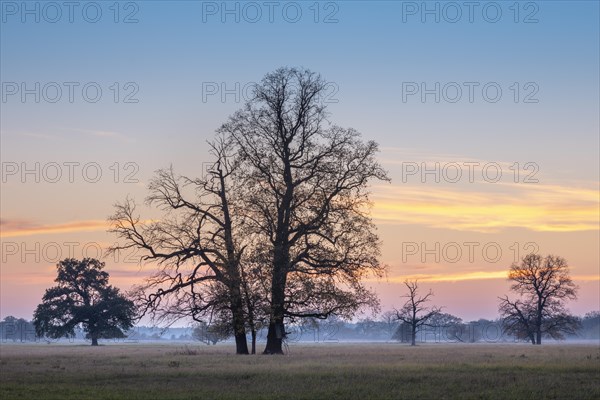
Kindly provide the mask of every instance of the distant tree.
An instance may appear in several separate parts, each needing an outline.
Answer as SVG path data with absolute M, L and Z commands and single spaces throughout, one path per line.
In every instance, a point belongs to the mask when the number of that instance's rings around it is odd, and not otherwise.
M 400 322 L 397 326 L 397 327 L 392 336 L 392 340 L 394 340 L 403 343 L 410 343 L 411 341 L 411 326 L 408 324 L 404 322 Z
M 372 336 L 377 333 L 378 329 L 377 322 L 371 318 L 363 318 L 356 323 L 356 330 L 358 334 L 362 337 Z
M 16 322 L 17 318 L 13 316 L 6 316 L 0 323 L 0 330 L 1 334 L 0 339 L 4 341 L 10 338 L 14 341 L 18 340 L 17 339 L 15 333 L 17 326 Z
M 343 320 L 336 316 L 333 315 L 326 319 L 314 317 L 302 318 L 293 322 L 298 325 L 290 324 L 289 325 L 297 328 L 293 333 L 297 334 L 291 336 L 291 340 L 298 340 L 301 338 L 311 340 L 315 342 L 335 342 L 339 341 L 339 332 L 343 329 L 345 324 Z
M 581 325 L 580 336 L 585 339 L 600 339 L 600 311 L 593 311 L 585 314 L 586 315 L 582 318 Z
M 433 334 L 442 341 L 463 342 L 467 339 L 463 336 L 467 333 L 466 326 L 462 323 L 462 319 L 451 314 L 441 312 L 432 316 L 427 324 L 427 325 L 433 329 Z
M 395 311 L 389 310 L 381 314 L 380 320 L 382 324 L 382 329 L 387 339 L 391 339 L 398 328 L 398 322 Z
M 432 316 L 429 322 L 430 326 L 441 327 L 457 325 L 462 323 L 462 319 L 458 317 L 448 313 L 444 313 L 440 312 Z
M 47 336 L 52 338 L 69 337 L 74 337 L 77 325 L 82 324 L 87 338 L 91 339 L 93 346 L 97 346 L 99 338 L 121 338 L 126 336 L 122 332 L 131 328 L 135 317 L 135 308 L 133 303 L 120 293 L 118 288 L 108 285 L 109 274 L 103 270 L 105 264 L 95 259 L 86 258 L 80 261 L 75 259 L 66 259 L 57 263 L 57 277 L 55 281 L 58 285 L 46 290 L 41 303 L 35 310 L 33 322 L 38 336 Z
M 7 316 L 0 323 L 0 339 L 3 340 L 22 341 L 21 342 L 35 339 L 35 329 L 32 323 L 22 318 L 17 318 L 13 316 Z
M 489 341 L 498 341 L 501 337 L 501 328 L 502 324 L 501 321 L 497 321 L 489 320 L 481 318 L 475 321 L 471 321 L 464 326 L 467 331 L 467 336 L 466 340 L 471 343 L 478 342 L 482 340 Z
M 322 320 L 320 326 L 320 337 L 322 341 L 327 342 L 339 342 L 339 335 L 340 331 L 344 328 L 345 322 L 341 318 L 334 314 L 325 320 Z
M 499 311 L 503 317 L 504 329 L 506 333 L 514 334 L 517 338 L 530 340 L 532 344 L 541 345 L 543 335 L 555 339 L 563 339 L 565 334 L 575 333 L 580 324 L 579 319 L 569 314 L 564 306 L 565 301 L 576 299 L 577 287 L 570 278 L 568 265 L 565 259 L 557 256 L 549 255 L 545 257 L 535 254 L 529 254 L 523 258 L 520 264 L 513 264 L 510 269 L 508 279 L 513 282 L 510 289 L 519 295 L 518 300 L 511 300 L 506 296 L 500 299 Z
M 410 330 L 410 338 L 412 347 L 416 344 L 416 334 L 419 329 L 424 326 L 427 325 L 431 318 L 440 313 L 441 308 L 434 306 L 430 307 L 426 306 L 433 294 L 431 290 L 424 296 L 419 296 L 418 291 L 418 282 L 405 280 L 404 283 L 409 292 L 406 296 L 408 299 L 400 310 L 396 310 L 396 315 L 397 319 L 404 323 L 404 327 L 408 326 Z M 403 324 L 401 324 L 399 329 L 403 329 Z
M 192 332 L 192 338 L 208 345 L 210 344 L 215 345 L 219 342 L 225 340 L 231 336 L 231 328 L 229 324 L 208 324 L 202 320 L 201 322 L 195 325 Z

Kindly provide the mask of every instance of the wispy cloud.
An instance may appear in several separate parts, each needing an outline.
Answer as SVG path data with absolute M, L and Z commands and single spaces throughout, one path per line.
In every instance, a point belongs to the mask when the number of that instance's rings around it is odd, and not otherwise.
M 135 141 L 134 139 L 126 135 L 116 131 L 104 130 L 76 129 L 68 128 L 60 128 L 61 134 L 43 132 L 26 132 L 16 133 L 17 135 L 36 139 L 55 141 L 63 141 L 74 134 L 84 134 L 85 136 L 103 139 L 130 143 Z M 9 133 L 3 131 L 3 135 L 7 135 Z
M 508 269 L 503 270 L 489 271 L 475 271 L 465 272 L 447 273 L 425 274 L 414 274 L 399 276 L 392 276 L 387 278 L 387 282 L 392 283 L 401 283 L 407 280 L 417 280 L 423 282 L 452 282 L 478 280 L 488 280 L 499 279 L 504 280 L 508 279 Z M 576 281 L 596 281 L 600 280 L 600 276 L 588 275 L 573 275 L 572 278 Z M 374 281 L 374 279 L 370 279 L 370 281 Z
M 125 135 L 121 133 L 115 131 L 97 130 L 78 130 L 81 132 L 93 137 L 99 138 L 103 138 L 115 140 L 122 142 L 135 142 L 132 138 Z
M 496 232 L 506 228 L 518 227 L 538 231 L 556 231 L 560 232 L 598 230 L 600 222 L 599 201 L 599 187 L 565 187 L 556 185 L 492 183 L 493 189 L 483 190 L 481 186 L 476 186 L 481 190 L 473 190 L 462 185 L 439 186 L 431 185 L 399 185 L 377 186 L 374 191 L 374 201 L 373 216 L 379 223 L 414 224 L 437 228 L 482 232 Z
M 19 134 L 22 136 L 45 140 L 58 141 L 63 141 L 64 137 L 56 135 L 43 133 L 36 133 L 26 132 Z
M 10 220 L 2 219 L 0 222 L 0 237 L 4 238 L 36 235 L 45 234 L 68 233 L 73 232 L 106 231 L 109 226 L 106 220 L 94 220 L 74 221 L 62 223 L 41 225 L 25 220 Z
M 393 283 L 401 283 L 408 279 L 409 280 L 417 280 L 425 282 L 448 282 L 472 280 L 491 279 L 506 279 L 508 275 L 507 270 L 502 270 L 500 271 L 486 271 L 464 272 L 449 274 L 445 273 L 435 274 L 417 274 L 402 276 L 396 276 L 388 277 L 388 282 Z

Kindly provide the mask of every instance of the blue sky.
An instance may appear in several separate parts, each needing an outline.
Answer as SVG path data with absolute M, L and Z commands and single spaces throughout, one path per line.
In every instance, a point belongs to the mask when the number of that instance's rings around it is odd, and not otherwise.
M 7 83 L 36 84 L 79 82 L 73 103 L 66 100 L 66 91 L 58 102 L 20 100 L 19 94 L 9 95 L 1 104 L 1 154 L 3 162 L 98 162 L 106 177 L 114 163 L 136 162 L 139 184 L 117 184 L 106 178 L 94 186 L 86 182 L 23 183 L 11 178 L 2 185 L 2 221 L 25 221 L 30 226 L 101 220 L 111 213 L 111 204 L 129 195 L 142 199 L 145 193 L 144 184 L 156 169 L 173 164 L 179 171 L 194 174 L 206 157 L 206 142 L 227 116 L 243 105 L 229 94 L 222 103 L 219 94 L 203 97 L 203 86 L 213 83 L 231 88 L 255 81 L 280 66 L 303 66 L 318 72 L 332 84 L 331 120 L 340 125 L 353 127 L 380 144 L 384 163 L 394 181 L 389 189 L 375 190 L 375 197 L 402 202 L 407 186 L 402 184 L 398 161 L 480 160 L 505 164 L 532 162 L 539 166 L 539 195 L 524 186 L 461 185 L 463 191 L 489 194 L 499 199 L 552 198 L 557 202 L 536 220 L 506 218 L 506 226 L 487 237 L 496 240 L 540 241 L 550 251 L 565 255 L 582 268 L 580 276 L 598 275 L 598 229 L 574 228 L 565 233 L 520 224 L 539 224 L 557 213 L 571 224 L 577 210 L 585 209 L 584 217 L 597 226 L 598 214 L 592 214 L 599 181 L 599 3 L 595 1 L 561 1 L 517 2 L 518 22 L 514 22 L 515 2 L 475 2 L 474 23 L 468 22 L 468 10 L 461 5 L 462 17 L 456 24 L 445 21 L 455 14 L 440 14 L 439 24 L 430 16 L 421 23 L 421 2 L 365 1 L 317 2 L 280 2 L 274 10 L 274 23 L 269 23 L 267 6 L 259 0 L 262 16 L 256 24 L 247 21 L 253 9 L 243 3 L 227 2 L 227 7 L 239 7 L 239 23 L 232 14 L 221 20 L 223 2 L 161 1 L 119 2 L 119 23 L 114 22 L 113 2 L 96 2 L 103 13 L 98 23 L 88 23 L 80 12 L 89 2 L 79 2 L 71 24 L 65 12 L 56 24 L 45 21 L 55 14 L 43 15 L 44 2 L 40 2 L 40 23 L 36 23 L 31 14 L 21 21 L 23 3 L 2 1 L 0 78 L 5 93 Z M 384 243 L 412 235 L 446 240 L 457 232 L 421 219 L 383 221 L 380 226 Z M 429 94 L 424 104 L 418 94 L 403 101 L 403 86 L 412 81 L 430 88 L 456 81 L 464 96 L 454 104 L 443 99 L 437 104 Z M 384 246 L 384 259 L 393 266 L 393 276 L 412 275 L 416 270 L 403 266 L 393 245 Z M 82 100 L 80 87 L 94 81 L 104 92 L 97 104 Z M 481 88 L 490 82 L 502 89 L 502 96 L 496 104 L 484 100 Z M 126 82 L 135 84 L 137 103 L 123 103 Z M 439 185 L 420 185 L 410 188 L 442 198 Z M 597 279 L 588 293 L 585 308 L 597 308 Z M 481 11 L 486 6 L 492 18 L 497 7 L 503 12 L 497 23 L 487 22 Z M 35 305 L 44 285 L 38 281 L 27 304 Z M 2 294 L 2 316 L 12 310 L 10 294 Z M 22 236 L 32 241 L 66 240 L 63 232 L 56 237 Z M 468 102 L 465 82 L 477 82 L 473 102 Z M 427 2 L 428 6 L 450 11 L 455 2 Z M 119 83 L 119 103 L 113 102 L 111 84 Z M 27 285 L 27 277 L 14 274 L 14 286 Z M 303 16 L 295 23 L 287 22 L 299 8 Z M 535 88 L 537 103 L 523 102 Z M 121 22 L 132 11 L 138 23 Z M 3 266 L 3 276 L 21 266 Z M 93 240 L 110 241 L 102 231 Z M 500 295 L 505 283 L 496 283 L 495 289 Z M 457 234 L 479 235 L 467 228 Z M 405 15 L 415 5 L 418 9 L 416 15 Z M 535 23 L 523 23 L 527 16 L 539 20 Z M 335 23 L 323 22 L 330 13 Z M 519 88 L 518 102 L 514 102 L 515 88 Z M 494 315 L 494 308 L 480 312 Z M 492 267 L 478 264 L 483 271 Z M 318 23 L 313 22 L 318 8 Z
M 2 80 L 20 82 L 100 82 L 106 90 L 114 82 L 136 82 L 139 86 L 139 105 L 82 103 L 24 104 L 11 101 L 4 104 L 3 140 L 10 144 L 15 133 L 88 128 L 122 132 L 138 142 L 157 144 L 173 133 L 200 144 L 238 105 L 231 96 L 224 105 L 216 98 L 202 104 L 202 82 L 251 82 L 280 65 L 302 65 L 319 72 L 337 85 L 339 103 L 331 106 L 334 121 L 354 127 L 379 140 L 382 146 L 418 148 L 493 158 L 530 158 L 568 169 L 576 154 L 586 177 L 597 179 L 597 136 L 591 134 L 597 126 L 598 88 L 598 2 L 538 2 L 537 23 L 516 23 L 509 3 L 498 3 L 503 13 L 499 23 L 487 23 L 479 11 L 488 1 L 475 8 L 474 23 L 469 23 L 464 6 L 462 20 L 453 24 L 428 16 L 427 23 L 421 23 L 418 15 L 406 15 L 407 23 L 402 23 L 403 2 L 339 2 L 334 16 L 338 23 L 315 23 L 312 2 L 298 2 L 304 15 L 297 24 L 287 23 L 276 7 L 273 24 L 268 22 L 266 6 L 262 6 L 263 18 L 256 23 L 245 22 L 241 4 L 239 24 L 228 14 L 226 23 L 221 23 L 220 14 L 203 16 L 203 1 L 138 1 L 137 23 L 115 23 L 108 3 L 102 3 L 103 17 L 97 24 L 87 23 L 76 10 L 72 25 L 65 14 L 59 22 L 21 23 L 11 14 L 2 26 Z M 474 104 L 462 100 L 455 104 L 413 101 L 402 104 L 402 82 L 472 82 L 498 82 L 503 90 L 502 100 L 494 105 L 483 101 L 477 89 Z M 538 104 L 511 103 L 511 84 L 533 82 L 539 85 Z M 321 2 L 320 18 L 336 10 Z M 535 10 L 520 4 L 520 20 Z M 160 121 L 145 118 L 149 114 L 161 116 Z M 121 10 L 121 18 L 133 9 Z

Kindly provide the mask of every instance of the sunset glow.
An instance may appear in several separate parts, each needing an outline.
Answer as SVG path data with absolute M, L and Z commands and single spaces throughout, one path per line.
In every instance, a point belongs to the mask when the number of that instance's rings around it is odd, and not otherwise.
M 248 89 L 270 71 L 282 66 L 303 66 L 321 74 L 328 83 L 326 97 L 327 123 L 356 129 L 365 141 L 374 140 L 380 147 L 376 157 L 392 180 L 370 182 L 371 215 L 382 244 L 380 262 L 388 267 L 386 277 L 367 280 L 381 298 L 382 311 L 398 307 L 406 279 L 418 279 L 450 313 L 469 319 L 498 316 L 498 297 L 508 293 L 507 269 L 530 251 L 564 256 L 580 289 L 579 299 L 568 304 L 576 315 L 600 309 L 600 266 L 599 44 L 598 2 L 539 2 L 539 23 L 516 23 L 507 3 L 501 22 L 422 22 L 419 15 L 402 15 L 404 2 L 339 2 L 335 23 L 314 22 L 328 15 L 323 2 L 318 16 L 302 1 L 303 18 L 295 24 L 283 19 L 272 22 L 222 21 L 220 15 L 202 15 L 202 1 L 176 2 L 140 1 L 136 23 L 115 23 L 108 7 L 101 22 L 21 22 L 19 15 L 6 15 L 1 27 L 2 115 L 0 120 L 2 171 L 0 234 L 2 249 L 0 319 L 10 315 L 30 319 L 46 288 L 51 287 L 60 257 L 101 257 L 114 284 L 125 292 L 156 270 L 156 264 L 139 264 L 139 254 L 106 254 L 118 238 L 107 232 L 115 203 L 134 198 L 142 221 L 157 221 L 164 213 L 145 203 L 148 184 L 158 169 L 173 167 L 177 174 L 200 178 L 211 158 L 207 143 L 227 118 L 245 105 Z

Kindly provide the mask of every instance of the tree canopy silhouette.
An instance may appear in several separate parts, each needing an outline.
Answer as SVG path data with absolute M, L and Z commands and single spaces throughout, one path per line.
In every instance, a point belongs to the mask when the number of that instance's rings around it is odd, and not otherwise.
M 35 310 L 33 322 L 38 336 L 47 336 L 52 338 L 69 337 L 74 337 L 76 328 L 80 323 L 94 346 L 98 345 L 98 338 L 120 338 L 125 337 L 124 332 L 132 327 L 135 316 L 135 308 L 133 303 L 120 293 L 118 288 L 108 285 L 109 274 L 103 270 L 105 264 L 95 259 L 86 258 L 80 261 L 75 259 L 67 259 L 60 261 L 57 265 L 57 277 L 55 281 L 58 285 L 46 290 L 41 303 Z

